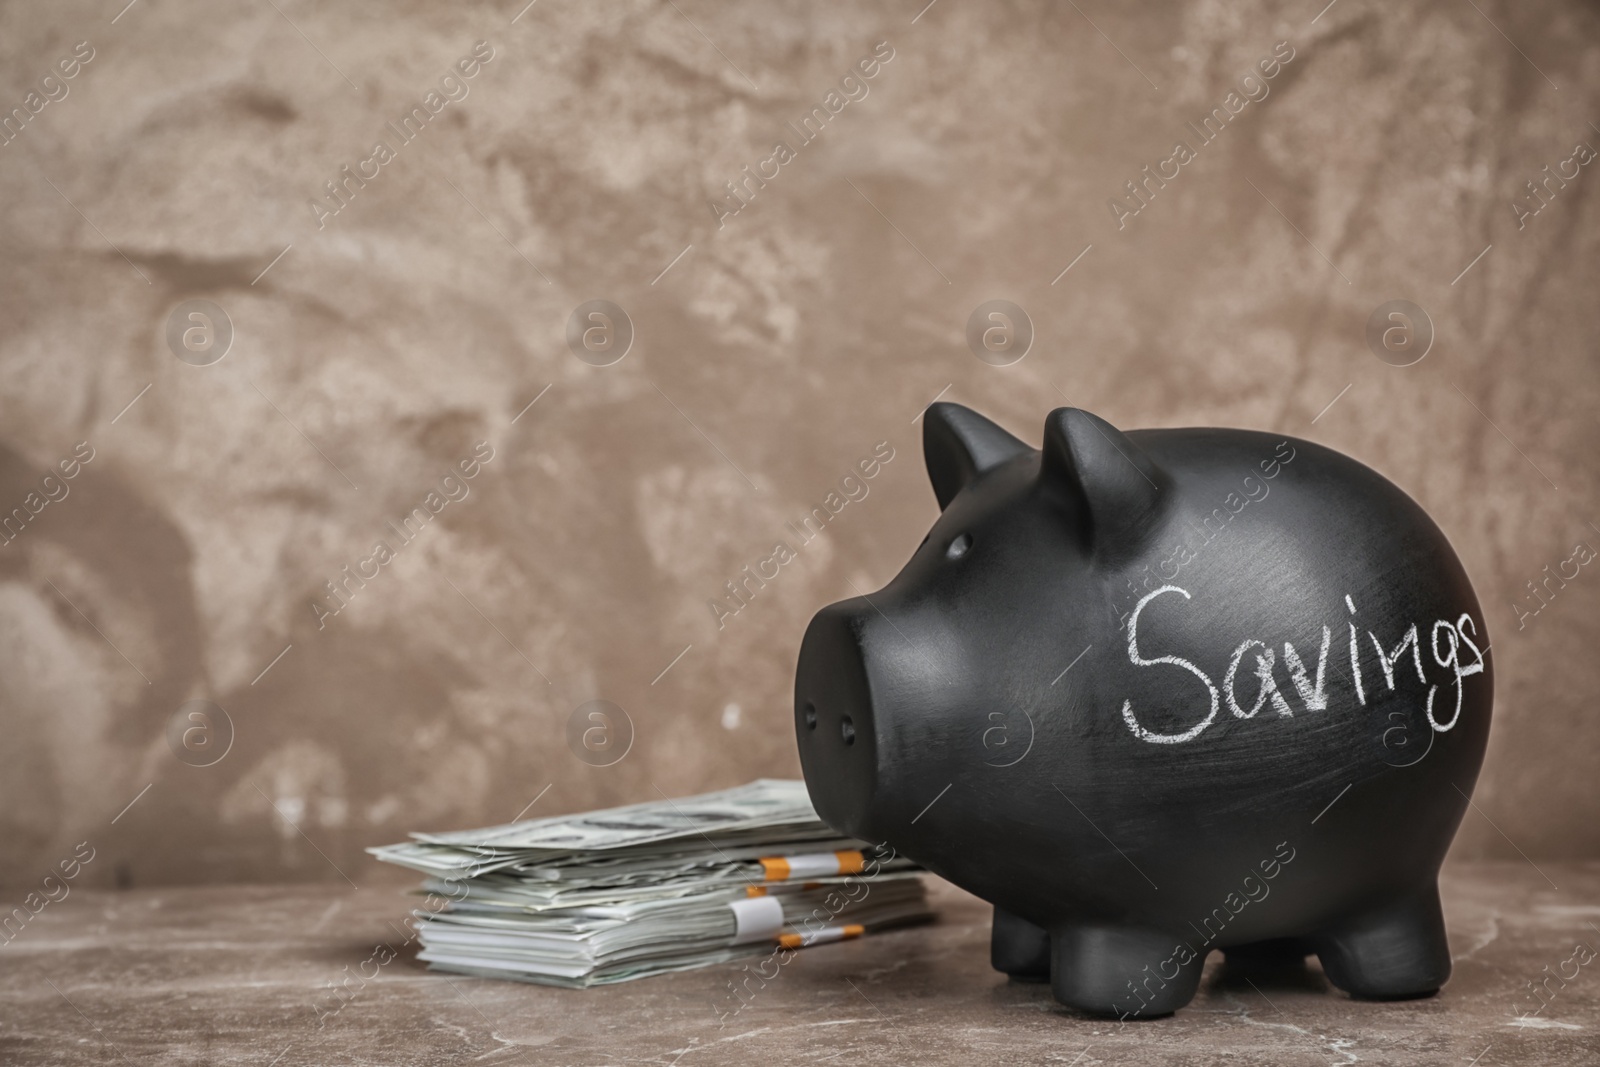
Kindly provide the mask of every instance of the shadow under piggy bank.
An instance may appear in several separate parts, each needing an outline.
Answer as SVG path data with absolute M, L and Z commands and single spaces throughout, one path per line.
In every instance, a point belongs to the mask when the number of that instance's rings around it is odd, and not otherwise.
M 809 624 L 798 659 L 794 716 L 804 774 L 819 815 L 841 832 L 892 847 L 995 905 L 991 962 L 1011 976 L 1048 978 L 1060 1003 L 1094 1013 L 1141 1019 L 1171 1013 L 1194 997 L 1208 952 L 1317 954 L 1331 984 L 1366 999 L 1408 998 L 1435 993 L 1451 973 L 1436 874 L 1469 800 L 1488 740 L 1493 684 L 1482 614 L 1465 572 L 1442 532 L 1402 490 L 1354 460 L 1312 443 L 1239 429 L 1118 430 L 1087 412 L 1063 408 L 1049 414 L 1040 451 L 966 408 L 941 402 L 925 413 L 925 459 L 942 514 L 902 572 L 881 591 L 824 607 Z

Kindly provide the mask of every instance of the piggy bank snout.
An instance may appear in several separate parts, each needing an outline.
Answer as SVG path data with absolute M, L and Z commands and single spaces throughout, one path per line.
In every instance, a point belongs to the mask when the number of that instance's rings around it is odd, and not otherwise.
M 863 836 L 877 784 L 877 733 L 864 637 L 871 607 L 858 600 L 831 605 L 814 616 L 804 638 L 797 666 L 795 693 L 795 729 L 805 778 L 813 803 L 822 819 L 844 833 Z

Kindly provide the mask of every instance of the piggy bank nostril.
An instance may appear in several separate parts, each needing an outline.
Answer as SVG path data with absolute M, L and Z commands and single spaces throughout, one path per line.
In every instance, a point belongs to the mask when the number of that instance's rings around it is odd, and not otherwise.
M 840 727 L 842 739 L 847 746 L 853 744 L 855 737 L 855 729 L 852 721 L 849 716 L 842 717 Z
M 809 702 L 805 705 L 804 712 L 804 721 L 807 728 L 811 730 L 815 730 L 817 723 L 817 712 L 814 704 Z

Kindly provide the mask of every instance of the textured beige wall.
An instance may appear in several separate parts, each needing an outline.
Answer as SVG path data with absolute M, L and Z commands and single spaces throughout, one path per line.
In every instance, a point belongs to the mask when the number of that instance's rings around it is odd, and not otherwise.
M 1597 575 L 1588 565 L 1520 629 L 1516 598 L 1597 531 L 1596 168 L 1586 165 L 1518 228 L 1525 183 L 1599 140 L 1600 18 L 1585 4 L 1304 4 L 935 3 L 853 4 L 645 2 L 343 5 L 98 1 L 0 8 L 0 107 L 39 107 L 0 151 L 0 504 L 9 509 L 63 490 L 0 549 L 0 873 L 27 884 L 86 839 L 97 851 L 82 877 L 103 883 L 374 876 L 360 849 L 412 830 L 507 820 L 544 792 L 534 812 L 556 812 L 797 773 L 789 711 L 794 651 L 814 609 L 891 578 L 935 515 L 912 419 L 938 393 L 981 409 L 1036 442 L 1047 410 L 1069 400 L 1126 427 L 1214 424 L 1267 428 L 1337 446 L 1386 473 L 1428 507 L 1465 557 L 1489 620 L 1500 693 L 1488 763 L 1458 853 L 1600 858 Z M 868 488 L 720 629 L 709 603 L 881 441 L 894 451 Z M 1284 39 L 1295 58 L 1122 229 L 1107 201 L 1174 145 Z M 1405 369 L 1378 360 L 1363 337 L 1372 310 L 1394 298 L 1421 304 L 1437 332 L 1426 359 Z M 968 351 L 967 315 L 995 297 L 1025 308 L 1037 334 L 1024 360 L 995 367 Z M 568 749 L 568 717 L 596 697 L 626 708 L 637 736 L 616 766 L 588 767 Z M 592 367 L 568 350 L 567 318 L 591 298 L 623 306 L 637 335 L 620 363 Z M 235 331 L 227 356 L 205 367 L 178 360 L 165 337 L 170 311 L 191 298 L 220 305 Z M 389 531 L 481 442 L 493 453 L 409 545 Z M 887 60 L 809 145 L 789 130 L 880 44 Z M 195 698 L 226 709 L 232 748 L 208 767 L 202 730 L 174 750 L 168 727 Z M 396 553 L 335 616 L 312 607 L 383 538 Z M 323 185 L 372 157 L 378 139 L 395 151 L 337 213 Z M 410 144 L 385 127 L 437 89 L 440 112 Z M 778 171 L 735 215 L 725 185 L 747 166 Z M 494 53 L 447 103 L 440 81 L 482 40 Z M 39 83 L 82 40 L 94 51 L 70 81 Z M 70 481 L 40 482 L 83 441 L 93 454 Z

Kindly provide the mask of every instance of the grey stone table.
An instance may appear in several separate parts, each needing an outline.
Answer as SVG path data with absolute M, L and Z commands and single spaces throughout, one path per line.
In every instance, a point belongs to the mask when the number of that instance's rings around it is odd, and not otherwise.
M 938 924 L 802 951 L 740 1009 L 728 988 L 738 964 L 589 991 L 572 991 L 432 974 L 416 962 L 402 922 L 411 904 L 386 872 L 366 872 L 374 884 L 82 891 L 42 909 L 0 953 L 0 1063 L 17 1064 L 488 1065 L 861 1063 L 882 1064 L 1392 1064 L 1600 1064 L 1600 962 L 1574 947 L 1600 950 L 1600 866 L 1454 865 L 1446 870 L 1444 901 L 1456 961 L 1454 977 L 1438 998 L 1395 1004 L 1357 1002 L 1329 988 L 1316 966 L 1285 973 L 1229 970 L 1215 953 L 1196 1002 L 1173 1017 L 1123 1026 L 1057 1008 L 1043 986 L 1009 982 L 987 967 L 987 906 L 945 883 L 934 881 Z M 1547 1002 L 1541 1011 L 1530 984 L 1543 981 Z

